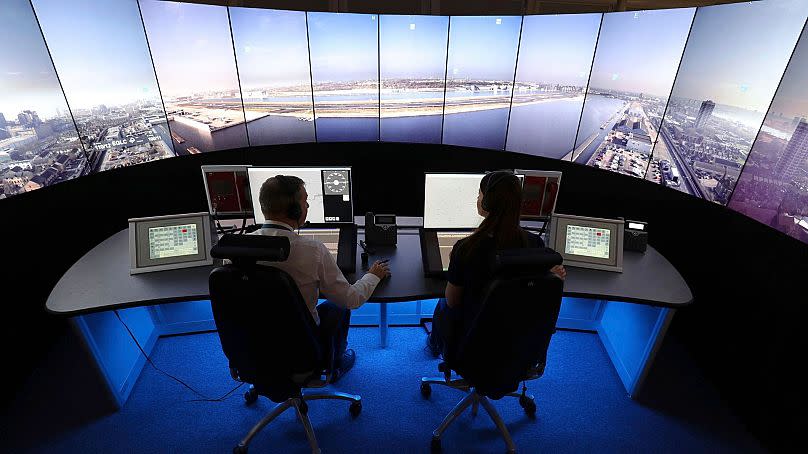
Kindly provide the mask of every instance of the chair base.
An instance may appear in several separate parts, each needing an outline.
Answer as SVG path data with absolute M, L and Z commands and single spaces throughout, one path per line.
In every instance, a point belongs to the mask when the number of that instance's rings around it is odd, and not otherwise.
M 497 427 L 504 440 L 508 453 L 516 453 L 516 448 L 504 422 L 494 406 L 487 397 L 481 395 L 463 379 L 457 379 L 453 380 L 446 376 L 444 377 L 422 377 L 421 382 L 421 393 L 427 399 L 431 394 L 431 385 L 440 385 L 463 391 L 468 393 L 444 419 L 440 425 L 432 432 L 431 452 L 439 452 L 441 448 L 441 437 L 450 424 L 456 420 L 467 408 L 471 407 L 472 416 L 476 416 L 480 404 Z M 508 393 L 506 396 L 519 398 L 519 403 L 529 416 L 534 417 L 536 410 L 535 400 L 533 396 L 526 393 L 527 387 L 523 385 L 521 393 Z
M 351 402 L 349 410 L 353 418 L 357 417 L 361 412 L 362 407 L 361 400 L 361 396 L 339 392 L 333 392 L 309 393 L 303 393 L 301 396 L 290 398 L 274 407 L 272 411 L 259 421 L 256 425 L 252 427 L 248 433 L 233 450 L 234 454 L 243 454 L 247 453 L 249 443 L 264 427 L 289 408 L 294 408 L 299 421 L 303 424 L 304 429 L 313 454 L 320 454 L 320 449 L 317 442 L 315 434 L 308 415 L 308 406 L 306 402 L 313 400 L 345 400 Z

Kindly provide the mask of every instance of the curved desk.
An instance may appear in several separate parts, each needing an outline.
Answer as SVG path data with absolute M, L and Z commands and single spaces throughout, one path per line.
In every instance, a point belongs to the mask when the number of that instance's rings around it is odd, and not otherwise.
M 564 290 L 566 314 L 559 318 L 559 327 L 596 331 L 600 337 L 630 395 L 635 395 L 646 375 L 676 309 L 692 303 L 692 295 L 688 286 L 673 266 L 651 246 L 645 253 L 624 252 L 623 273 L 618 273 L 580 268 L 569 268 Z M 109 310 L 209 299 L 208 276 L 213 267 L 208 266 L 133 275 L 129 275 L 128 229 L 124 229 L 105 240 L 87 253 L 64 274 L 52 291 L 46 303 L 47 310 L 53 313 L 71 316 L 87 341 L 91 329 L 82 317 Z M 419 236 L 416 228 L 400 228 L 397 247 L 376 247 L 369 261 L 388 257 L 393 275 L 380 283 L 369 302 L 380 303 L 379 325 L 382 348 L 387 344 L 387 304 L 392 303 L 443 297 L 446 280 L 424 277 Z M 350 282 L 363 271 L 357 252 L 357 273 L 345 276 Z M 143 340 L 142 344 L 156 341 L 156 337 Z M 186 332 L 205 328 L 189 326 Z M 96 348 L 89 342 L 88 348 L 95 353 Z M 418 218 L 410 218 L 407 223 L 416 223 Z

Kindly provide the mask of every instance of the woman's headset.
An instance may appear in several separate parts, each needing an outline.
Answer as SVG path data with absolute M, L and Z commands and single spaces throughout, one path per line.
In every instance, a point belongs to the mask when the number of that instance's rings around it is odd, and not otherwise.
M 491 211 L 489 206 L 491 202 L 489 201 L 491 196 L 489 196 L 492 189 L 503 180 L 509 177 L 516 177 L 513 172 L 505 170 L 491 172 L 486 174 L 487 182 L 484 186 L 483 195 L 481 202 L 481 207 L 484 211 L 489 212 Z

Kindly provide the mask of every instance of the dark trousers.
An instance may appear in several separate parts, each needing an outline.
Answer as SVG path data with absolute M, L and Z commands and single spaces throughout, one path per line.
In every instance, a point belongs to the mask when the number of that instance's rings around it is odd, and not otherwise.
M 320 319 L 319 331 L 320 335 L 320 343 L 323 348 L 328 348 L 333 342 L 335 363 L 338 366 L 343 354 L 347 347 L 347 339 L 351 315 L 351 311 L 328 301 L 325 301 L 317 306 L 318 315 Z
M 445 298 L 440 298 L 433 314 L 432 329 L 430 336 L 430 343 L 434 346 L 436 350 L 442 352 L 444 358 L 451 357 L 451 353 L 455 350 L 457 341 L 457 333 L 459 329 L 458 316 L 459 311 L 451 309 L 446 302 Z

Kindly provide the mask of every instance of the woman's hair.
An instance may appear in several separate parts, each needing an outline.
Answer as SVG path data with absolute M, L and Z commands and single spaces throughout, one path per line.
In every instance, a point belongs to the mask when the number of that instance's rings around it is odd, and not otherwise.
M 480 191 L 483 195 L 482 208 L 489 213 L 478 227 L 463 243 L 459 245 L 458 252 L 462 257 L 467 257 L 477 248 L 481 241 L 489 237 L 495 240 L 497 250 L 520 247 L 524 247 L 527 242 L 526 232 L 520 227 L 520 214 L 522 202 L 522 193 L 520 181 L 513 173 L 506 171 L 498 171 L 485 174 L 480 183 Z

